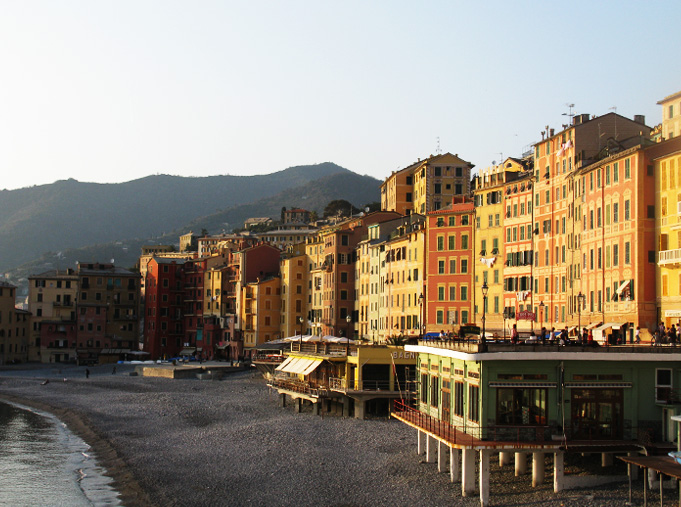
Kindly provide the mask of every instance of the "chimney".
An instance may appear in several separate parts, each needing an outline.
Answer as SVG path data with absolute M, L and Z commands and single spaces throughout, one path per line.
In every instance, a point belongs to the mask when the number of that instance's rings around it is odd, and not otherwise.
M 552 128 L 550 130 L 550 137 L 553 137 L 555 132 L 555 130 L 556 129 Z
M 640 115 L 640 114 L 638 115 L 634 115 L 634 122 L 644 125 L 645 125 L 645 115 Z

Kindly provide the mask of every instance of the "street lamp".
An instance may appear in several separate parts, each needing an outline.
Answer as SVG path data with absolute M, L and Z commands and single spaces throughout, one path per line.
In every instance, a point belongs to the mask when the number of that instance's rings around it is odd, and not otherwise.
M 298 321 L 300 324 L 300 334 L 299 343 L 302 347 L 302 340 L 303 322 L 304 320 L 302 316 L 301 315 L 298 319 Z
M 420 337 L 422 339 L 423 339 L 423 335 L 425 331 L 424 304 L 424 297 L 423 293 L 421 293 L 418 298 L 420 309 L 420 316 L 421 320 L 419 325 Z
M 578 340 L 581 339 L 582 332 L 581 325 L 581 308 L 583 304 L 585 297 L 580 291 L 577 296 L 578 304 Z
M 346 317 L 347 326 L 346 337 L 346 356 L 349 356 L 349 350 L 350 330 L 350 326 L 352 318 L 349 314 Z
M 486 311 L 486 305 L 488 292 L 489 288 L 486 281 L 482 284 L 483 306 L 482 327 L 481 346 L 482 352 L 487 352 L 487 347 L 485 331 Z
M 538 306 L 539 306 L 540 312 L 540 331 L 542 334 L 541 339 L 543 345 L 545 338 L 545 334 L 543 330 L 543 317 L 544 309 L 545 305 L 544 305 L 543 301 L 541 301 Z

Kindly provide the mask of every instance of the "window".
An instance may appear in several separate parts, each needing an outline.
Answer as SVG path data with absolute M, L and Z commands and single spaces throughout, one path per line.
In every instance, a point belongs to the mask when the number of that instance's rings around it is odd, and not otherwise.
M 455 274 L 456 272 L 456 263 L 457 263 L 456 259 L 450 259 L 449 264 L 449 273 L 451 274 Z
M 615 202 L 614 204 L 613 202 L 613 224 L 615 224 L 619 222 L 619 203 Z
M 444 323 L 444 314 L 443 310 L 437 310 L 436 315 L 436 323 L 439 324 L 439 325 Z
M 448 236 L 448 249 L 451 250 L 455 250 L 456 248 L 456 237 L 455 235 L 452 235 Z
M 438 260 L 438 274 L 445 274 L 445 260 Z
M 437 239 L 437 250 L 439 251 L 443 251 L 444 249 L 444 236 L 438 236 Z
M 475 385 L 469 385 L 468 410 L 468 420 L 475 422 L 479 422 L 479 386 Z
M 630 200 L 625 200 L 624 205 L 624 219 L 625 221 L 629 221 L 631 219 L 630 208 Z
M 658 368 L 656 371 L 656 394 L 655 398 L 657 403 L 665 403 L 671 401 L 672 389 L 672 369 L 662 368 Z
M 429 375 L 425 373 L 421 373 L 421 390 L 420 392 L 421 396 L 420 401 L 423 403 L 427 403 L 428 399 L 428 389 L 429 381 L 428 383 Z
M 461 300 L 462 301 L 467 301 L 468 299 L 468 287 L 466 286 L 461 286 L 460 290 Z
M 438 406 L 439 396 L 439 377 L 435 376 L 431 376 L 430 393 L 430 402 L 431 406 L 436 407 Z
M 451 226 L 456 226 L 456 217 L 454 216 L 450 216 L 448 220 L 448 225 Z
M 464 417 L 464 382 L 454 382 L 454 415 L 458 417 Z
M 630 179 L 631 177 L 631 170 L 630 159 L 625 159 L 625 163 L 624 161 L 625 167 L 624 165 L 625 169 L 624 175 L 625 179 Z
M 444 301 L 445 299 L 445 287 L 443 286 L 438 286 L 438 301 Z
M 625 242 L 625 264 L 629 265 L 631 262 L 631 253 L 630 242 Z
M 501 388 L 497 390 L 497 424 L 502 425 L 511 425 L 515 426 L 524 425 L 546 425 L 547 389 Z
M 468 259 L 461 259 L 461 273 L 463 274 L 467 274 L 468 272 Z

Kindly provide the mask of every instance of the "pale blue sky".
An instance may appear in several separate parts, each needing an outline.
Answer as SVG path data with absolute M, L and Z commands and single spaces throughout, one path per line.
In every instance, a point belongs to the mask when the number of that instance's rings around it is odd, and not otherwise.
M 298 165 L 332 161 L 353 171 L 383 179 L 393 171 L 436 152 L 439 137 L 441 151 L 454 153 L 482 168 L 503 156 L 518 156 L 539 137 L 546 124 L 559 131 L 571 102 L 575 113 L 605 114 L 613 107 L 625 117 L 643 113 L 649 126 L 662 121 L 658 100 L 681 89 L 678 32 L 681 2 L 585 1 L 559 2 L 490 1 L 486 2 L 324 1 L 61 1 L 1 0 L 0 5 L 0 188 L 10 189 L 69 178 L 98 182 L 126 181 L 157 173 L 193 176 L 263 174 Z

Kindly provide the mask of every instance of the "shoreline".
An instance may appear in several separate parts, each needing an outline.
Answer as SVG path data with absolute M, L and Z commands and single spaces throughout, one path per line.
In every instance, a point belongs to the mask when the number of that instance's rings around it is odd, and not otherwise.
M 64 424 L 73 433 L 83 440 L 91 449 L 97 463 L 105 469 L 106 475 L 112 479 L 112 488 L 117 492 L 121 505 L 130 506 L 151 507 L 155 506 L 138 482 L 133 476 L 126 461 L 119 456 L 117 451 L 106 438 L 98 434 L 95 428 L 87 421 L 87 417 L 83 414 L 78 414 L 66 408 L 62 408 L 43 402 L 7 394 L 0 392 L 0 400 L 14 403 L 49 413 Z

